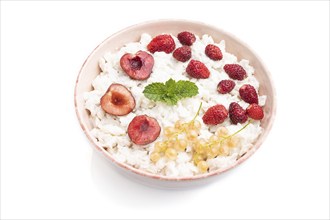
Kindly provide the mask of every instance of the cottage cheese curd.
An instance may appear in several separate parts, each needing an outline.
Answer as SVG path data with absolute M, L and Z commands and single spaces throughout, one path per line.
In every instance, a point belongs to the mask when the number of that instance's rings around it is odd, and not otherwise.
M 140 41 L 127 44 L 115 52 L 105 54 L 99 61 L 99 65 L 102 71 L 92 82 L 93 90 L 84 94 L 85 106 L 90 112 L 90 119 L 95 127 L 91 132 L 101 146 L 106 146 L 109 153 L 118 161 L 148 172 L 161 175 L 175 177 L 189 177 L 200 173 L 199 169 L 193 164 L 191 149 L 187 148 L 187 152 L 179 152 L 176 160 L 170 160 L 165 157 L 160 158 L 156 163 L 151 162 L 150 155 L 154 148 L 154 142 L 142 147 L 132 143 L 127 134 L 127 127 L 135 116 L 145 114 L 156 119 L 163 130 L 156 141 L 162 141 L 164 137 L 163 132 L 165 127 L 174 125 L 177 120 L 190 121 L 195 115 L 202 101 L 202 108 L 196 120 L 200 121 L 202 126 L 198 137 L 208 139 L 221 126 L 227 127 L 230 135 L 244 126 L 240 124 L 233 125 L 228 117 L 222 124 L 214 126 L 205 125 L 200 118 L 208 108 L 217 104 L 222 104 L 228 109 L 231 102 L 237 102 L 245 109 L 249 104 L 240 99 L 238 90 L 244 84 L 250 84 L 258 91 L 259 83 L 253 74 L 255 69 L 250 65 L 248 60 L 238 60 L 235 55 L 225 52 L 225 41 L 214 42 L 211 36 L 204 35 L 200 38 L 196 35 L 196 42 L 191 46 L 192 58 L 203 62 L 211 72 L 209 79 L 193 79 L 185 71 L 189 61 L 182 63 L 173 58 L 172 53 L 156 52 L 152 54 L 154 58 L 154 65 L 152 73 L 148 79 L 142 81 L 130 79 L 120 66 L 120 58 L 126 53 L 135 53 L 140 50 L 147 51 L 147 45 L 153 38 L 147 34 L 142 34 Z M 177 105 L 171 106 L 164 103 L 151 101 L 144 96 L 143 91 L 146 86 L 154 82 L 165 82 L 171 78 L 175 80 L 189 80 L 195 83 L 199 89 L 199 94 L 193 97 L 180 100 Z M 129 89 L 135 98 L 136 106 L 132 112 L 125 116 L 113 116 L 105 113 L 100 104 L 100 99 L 112 83 L 120 83 Z M 259 121 L 253 121 L 250 125 L 236 135 L 239 141 L 235 147 L 231 148 L 229 156 L 220 156 L 206 161 L 210 171 L 231 166 L 242 155 L 253 147 L 253 143 L 262 131 Z M 230 77 L 223 71 L 223 66 L 229 63 L 237 63 L 245 69 L 247 76 L 243 81 L 235 81 L 236 86 L 229 94 L 219 94 L 216 89 L 219 82 Z M 206 56 L 204 51 L 207 44 L 214 44 L 222 50 L 223 58 L 219 61 L 214 61 Z M 266 101 L 266 96 L 259 96 L 259 105 L 263 106 Z M 172 35 L 177 48 L 182 46 L 176 37 Z

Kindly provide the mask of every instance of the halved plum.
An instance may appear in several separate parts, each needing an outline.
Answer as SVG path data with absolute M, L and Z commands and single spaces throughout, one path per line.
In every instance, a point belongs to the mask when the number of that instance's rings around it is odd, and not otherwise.
M 148 79 L 152 71 L 152 69 L 154 65 L 154 60 L 153 56 L 148 53 L 144 51 L 138 51 L 135 55 L 133 54 L 127 53 L 122 56 L 120 60 L 120 65 L 121 67 L 127 75 L 133 79 L 138 80 L 143 80 Z
M 138 145 L 145 145 L 151 143 L 157 139 L 160 133 L 161 129 L 160 125 L 159 124 L 155 118 L 147 116 L 148 115 L 140 115 L 133 118 L 128 127 L 128 135 L 132 142 Z
M 120 84 L 114 83 L 115 84 L 111 84 L 105 94 L 101 97 L 100 102 L 102 109 L 109 114 L 119 116 L 121 116 L 129 114 L 135 107 L 135 100 L 130 91 L 124 86 Z

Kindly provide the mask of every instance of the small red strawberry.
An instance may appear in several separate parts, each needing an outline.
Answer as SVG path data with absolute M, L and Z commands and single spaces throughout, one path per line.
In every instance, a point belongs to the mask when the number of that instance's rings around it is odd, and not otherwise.
M 220 48 L 215 45 L 211 44 L 210 44 L 205 47 L 205 54 L 211 59 L 215 61 L 221 60 L 223 57 L 222 53 L 220 49 Z
M 186 31 L 179 33 L 177 37 L 178 37 L 178 39 L 182 45 L 184 45 L 191 46 L 196 40 L 196 38 L 194 34 Z
M 225 94 L 231 92 L 235 86 L 235 82 L 232 80 L 224 80 L 220 81 L 217 87 L 217 91 L 222 94 Z
M 208 78 L 210 76 L 210 72 L 206 66 L 205 65 L 205 64 L 199 61 L 195 60 L 191 60 L 188 65 L 186 69 L 186 71 L 191 77 L 199 79 L 201 78 L 204 79 Z
M 255 120 L 260 120 L 264 117 L 264 113 L 262 107 L 257 104 L 253 103 L 254 104 L 250 104 L 247 108 L 246 111 L 248 116 L 251 118 Z
M 244 84 L 239 90 L 240 97 L 246 102 L 250 104 L 254 103 L 258 104 L 258 97 L 257 93 L 255 89 L 252 85 L 246 84 Z
M 217 105 L 210 107 L 205 113 L 202 118 L 203 122 L 208 125 L 216 125 L 224 122 L 224 121 L 228 116 L 228 112 L 226 108 L 222 105 L 221 104 L 217 104 Z
M 237 80 L 243 80 L 247 76 L 246 72 L 243 67 L 237 64 L 226 64 L 225 66 L 224 64 L 224 69 L 226 73 L 227 73 L 230 78 Z
M 173 57 L 177 60 L 183 62 L 184 62 L 188 61 L 191 57 L 191 50 L 189 46 L 184 46 L 177 48 L 173 53 Z
M 246 114 L 246 112 L 238 103 L 234 102 L 232 102 L 229 107 L 229 114 L 230 120 L 231 120 L 233 124 L 241 123 L 245 123 L 246 122 L 248 118 Z
M 166 53 L 171 53 L 175 48 L 175 43 L 171 35 L 165 34 L 161 35 L 159 35 L 153 38 L 149 44 L 148 43 L 147 48 L 151 53 L 160 52 L 162 51 Z

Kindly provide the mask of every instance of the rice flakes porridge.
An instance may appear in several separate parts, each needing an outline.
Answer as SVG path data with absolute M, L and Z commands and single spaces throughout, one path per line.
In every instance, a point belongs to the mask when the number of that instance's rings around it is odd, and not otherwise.
M 205 35 L 201 37 L 197 36 L 190 48 L 192 53 L 188 60 L 196 60 L 202 62 L 209 71 L 209 76 L 205 78 L 192 77 L 186 72 L 189 61 L 183 62 L 177 60 L 172 53 L 161 51 L 150 52 L 148 45 L 153 39 L 149 34 L 142 34 L 139 42 L 128 43 L 117 51 L 112 53 L 108 52 L 98 61 L 102 72 L 92 81 L 93 90 L 84 94 L 85 107 L 90 113 L 90 118 L 94 127 L 91 132 L 100 146 L 105 147 L 110 154 L 118 161 L 147 172 L 159 175 L 173 177 L 187 177 L 228 167 L 249 150 L 262 131 L 259 120 L 252 120 L 249 116 L 249 120 L 243 123 L 233 123 L 231 115 L 230 104 L 235 102 L 245 110 L 251 105 L 241 98 L 239 89 L 246 84 L 253 86 L 258 93 L 259 83 L 254 76 L 254 68 L 250 66 L 248 60 L 237 60 L 236 56 L 225 51 L 225 41 L 214 42 L 211 36 Z M 166 102 L 150 100 L 143 92 L 147 86 L 153 83 L 164 83 L 171 79 L 177 82 L 181 80 L 193 82 L 198 88 L 198 94 L 192 97 L 179 99 L 176 104 L 170 105 Z M 119 84 L 126 88 L 134 98 L 134 103 L 130 103 L 135 108 L 125 115 L 114 115 L 106 113 L 100 102 L 101 98 L 105 95 L 112 84 Z M 146 144 L 135 144 L 128 132 L 128 128 L 133 119 L 140 115 L 146 115 L 156 120 L 161 129 L 155 140 Z M 153 57 L 153 65 L 151 74 L 146 79 L 136 80 L 128 75 L 121 65 L 121 58 L 126 54 L 135 54 L 139 51 L 144 51 Z M 206 113 L 210 108 L 220 104 L 230 112 L 223 122 L 216 124 L 206 124 Z M 246 72 L 245 78 L 241 80 L 233 80 L 224 69 L 225 64 L 239 64 Z M 210 43 L 221 49 L 222 56 L 221 60 L 214 60 L 205 54 L 205 49 Z M 217 90 L 219 82 L 223 80 L 232 80 L 236 84 L 230 92 L 222 94 Z M 190 131 L 188 127 L 195 124 L 197 128 L 197 137 L 189 138 Z M 258 96 L 258 106 L 265 106 L 266 96 Z M 177 37 L 171 35 L 177 49 L 183 46 Z M 171 140 L 171 131 L 175 133 L 176 142 L 170 147 Z M 183 147 L 180 151 L 176 147 L 181 139 Z M 181 123 L 185 123 L 186 128 L 178 129 Z M 204 146 L 205 149 L 198 150 L 198 146 Z M 213 150 L 213 146 L 217 146 L 217 153 Z M 156 149 L 157 144 L 163 150 Z M 229 138 L 222 138 L 235 134 Z

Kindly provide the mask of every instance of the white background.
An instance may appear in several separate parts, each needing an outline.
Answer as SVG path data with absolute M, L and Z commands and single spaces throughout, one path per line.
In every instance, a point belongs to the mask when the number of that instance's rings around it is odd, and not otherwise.
M 329 218 L 329 2 L 212 2 L 61 2 L 7 2 L 1 2 L 1 218 L 44 218 L 203 218 L 309 218 Z M 198 188 L 174 191 L 157 189 L 139 184 L 118 173 L 110 163 L 95 152 L 82 132 L 75 114 L 73 100 L 75 81 L 79 70 L 85 59 L 94 48 L 108 36 L 126 27 L 140 22 L 160 18 L 184 18 L 212 24 L 235 35 L 252 47 L 262 59 L 272 74 L 277 90 L 278 109 L 274 127 L 263 145 L 249 160 L 224 175 L 219 181 Z

